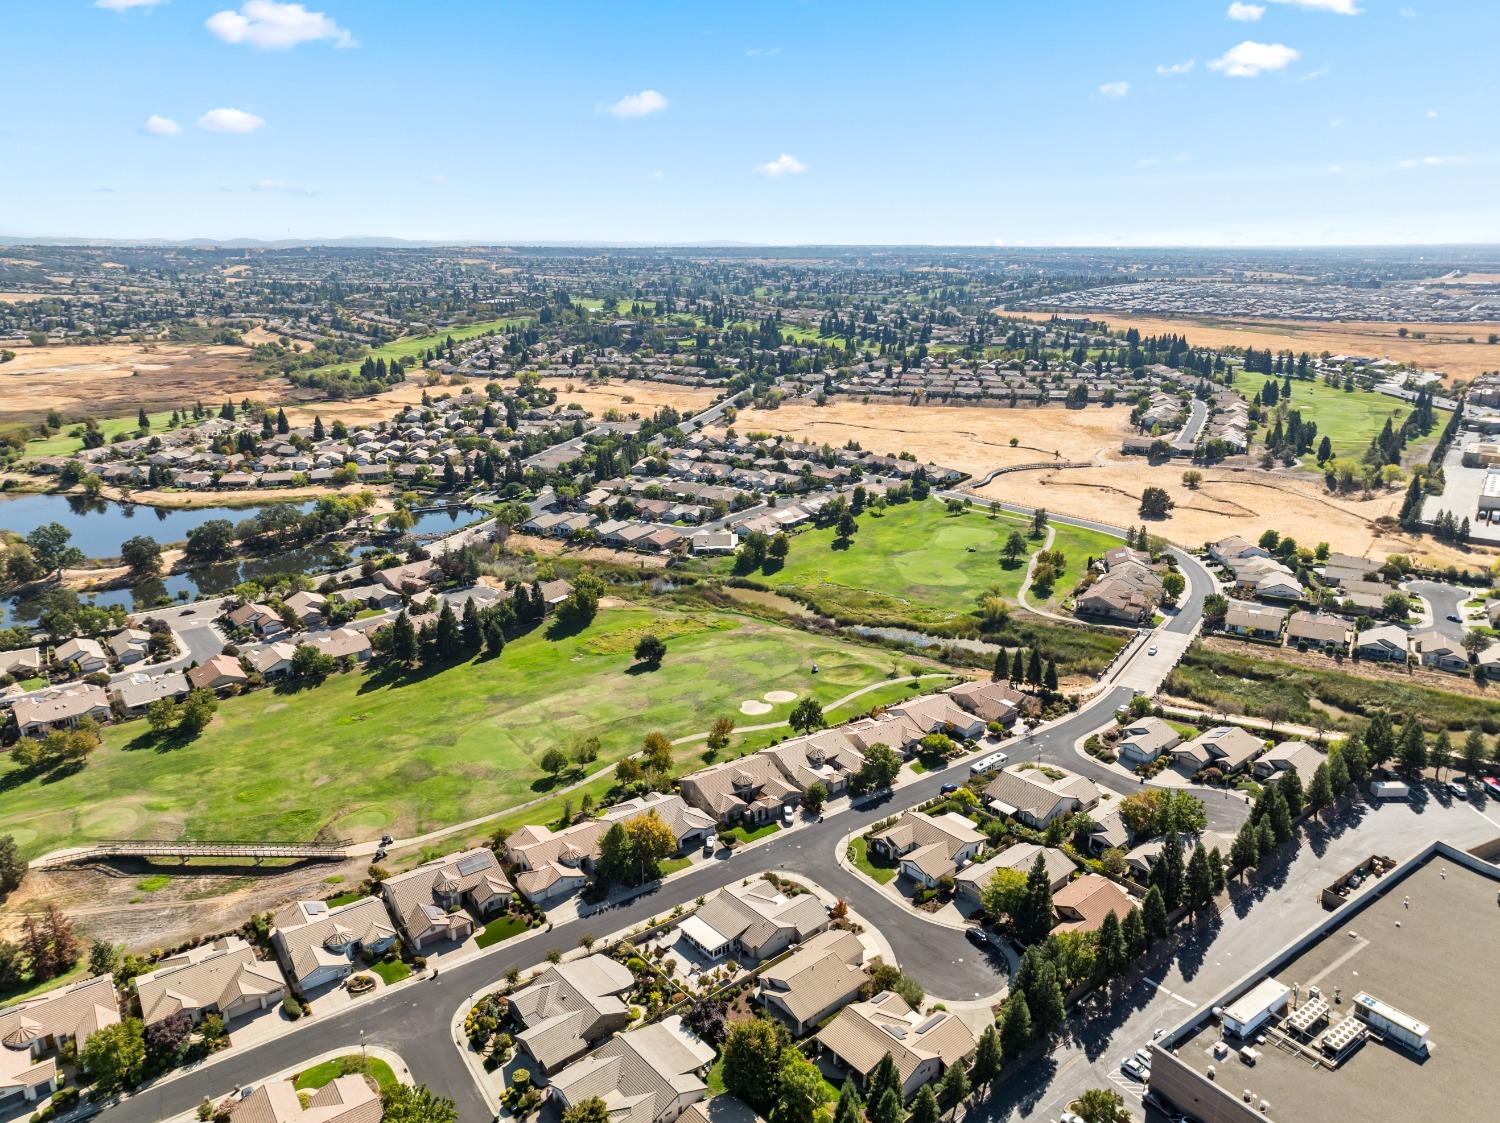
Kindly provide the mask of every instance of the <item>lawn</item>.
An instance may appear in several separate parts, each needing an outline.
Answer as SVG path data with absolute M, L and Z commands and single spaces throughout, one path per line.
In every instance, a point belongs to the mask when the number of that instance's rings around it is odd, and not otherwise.
M 496 918 L 485 925 L 476 937 L 476 942 L 479 947 L 486 948 L 506 940 L 528 929 L 528 924 L 524 918 L 508 914 Z
M 397 1079 L 389 1064 L 378 1058 L 363 1057 L 352 1055 L 334 1058 L 311 1067 L 298 1074 L 293 1083 L 298 1091 L 314 1091 L 322 1088 L 341 1075 L 356 1073 L 362 1071 L 376 1082 L 382 1091 L 396 1085 Z
M 411 966 L 402 960 L 397 959 L 389 962 L 380 961 L 370 966 L 368 970 L 379 977 L 386 985 L 391 985 L 402 981 L 411 976 Z
M 327 900 L 328 908 L 338 908 L 362 899 L 366 895 L 358 891 L 351 891 L 336 896 Z
M 937 500 L 892 505 L 881 516 L 869 511 L 858 518 L 858 530 L 847 548 L 834 548 L 834 529 L 812 529 L 794 536 L 785 565 L 770 572 L 749 574 L 752 580 L 804 597 L 830 616 L 888 616 L 892 623 L 945 624 L 972 611 L 980 594 L 993 587 L 1007 600 L 1014 601 L 1026 573 L 1026 560 L 1040 543 L 1027 539 L 1027 554 L 1013 564 L 1003 564 L 1000 550 L 1011 531 L 1026 528 L 1027 520 L 1005 514 L 997 518 L 975 511 L 951 516 Z M 719 563 L 725 573 L 732 571 L 732 558 Z
M 82 437 L 71 435 L 75 429 L 81 430 L 81 425 L 68 424 L 52 436 L 31 441 L 26 444 L 24 454 L 29 457 L 58 456 L 62 457 L 74 455 L 83 448 Z M 118 435 L 134 435 L 138 427 L 138 413 L 132 413 L 126 416 L 98 420 L 98 426 L 108 444 Z M 172 411 L 147 414 L 151 423 L 150 433 L 159 433 L 167 431 Z
M 896 865 L 889 863 L 884 859 L 869 855 L 867 839 L 862 835 L 858 835 L 849 842 L 849 859 L 859 871 L 879 884 L 886 884 L 897 876 L 899 870 Z
M 300 691 L 261 690 L 223 701 L 212 725 L 195 742 L 163 749 L 140 720 L 106 728 L 102 746 L 82 771 L 67 776 L 25 777 L 0 764 L 5 826 L 27 857 L 92 839 L 157 835 L 204 839 L 296 840 L 317 837 L 407 837 L 545 796 L 569 781 L 545 776 L 537 761 L 546 748 L 600 738 L 599 768 L 637 749 L 646 733 L 659 729 L 672 738 L 702 731 L 720 715 L 748 724 L 784 720 L 795 703 L 780 703 L 753 719 L 739 715 L 739 704 L 778 689 L 825 703 L 891 677 L 891 653 L 720 611 L 670 612 L 623 606 L 604 610 L 582 634 L 553 640 L 540 629 L 507 645 L 502 657 L 399 678 L 355 673 L 334 676 L 321 686 Z M 634 639 L 652 629 L 667 635 L 668 655 L 655 672 L 633 668 Z
M 738 826 L 729 831 L 725 832 L 726 836 L 734 839 L 741 845 L 766 837 L 780 830 L 780 825 L 774 821 L 752 830 L 747 830 L 745 826 Z
M 1293 382 L 1289 408 L 1299 410 L 1304 420 L 1316 421 L 1318 428 L 1316 445 L 1325 436 L 1329 436 L 1335 456 L 1359 458 L 1367 448 L 1371 439 L 1379 434 L 1388 417 L 1397 428 L 1413 407 L 1411 403 L 1377 392 L 1358 389 L 1350 391 L 1328 386 L 1319 380 Z M 1448 415 L 1446 411 L 1437 411 L 1438 429 L 1444 424 Z M 1268 423 L 1262 426 L 1259 434 L 1263 442 L 1271 427 Z M 1310 466 L 1315 464 L 1315 456 L 1310 453 L 1303 461 Z M 1259 384 L 1246 382 L 1245 389 L 1248 393 Z

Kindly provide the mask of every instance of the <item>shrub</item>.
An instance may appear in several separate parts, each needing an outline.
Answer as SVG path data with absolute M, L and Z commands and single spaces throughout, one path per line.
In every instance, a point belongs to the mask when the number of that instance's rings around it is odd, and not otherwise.
M 289 992 L 283 999 L 281 1005 L 283 1013 L 291 1020 L 298 1020 L 305 1014 L 305 1009 L 301 1002 Z

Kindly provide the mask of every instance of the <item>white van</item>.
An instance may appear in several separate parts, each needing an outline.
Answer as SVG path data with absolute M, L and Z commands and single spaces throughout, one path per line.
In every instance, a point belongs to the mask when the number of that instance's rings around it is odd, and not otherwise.
M 1006 763 L 1008 756 L 1002 752 L 995 752 L 971 763 L 970 768 L 971 776 L 975 777 L 990 771 L 996 770 Z

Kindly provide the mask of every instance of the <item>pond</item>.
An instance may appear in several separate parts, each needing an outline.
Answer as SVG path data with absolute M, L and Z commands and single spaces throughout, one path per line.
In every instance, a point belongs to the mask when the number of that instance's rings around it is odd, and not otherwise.
M 464 527 L 480 520 L 488 515 L 485 510 L 455 505 L 422 512 L 414 517 L 414 524 L 408 533 L 415 535 L 425 535 L 446 533 Z
M 47 523 L 58 522 L 72 533 L 71 543 L 90 558 L 118 558 L 122 542 L 136 535 L 150 536 L 163 545 L 185 541 L 189 531 L 212 519 L 226 519 L 238 523 L 258 513 L 263 507 L 234 507 L 164 508 L 59 494 L 0 495 L 0 529 L 24 535 Z M 293 503 L 300 510 L 308 509 L 309 501 Z

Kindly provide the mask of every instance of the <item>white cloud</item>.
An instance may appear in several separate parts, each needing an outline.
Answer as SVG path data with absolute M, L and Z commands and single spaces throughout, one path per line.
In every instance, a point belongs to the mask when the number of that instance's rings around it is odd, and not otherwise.
M 238 11 L 228 10 L 220 11 L 207 19 L 204 24 L 215 36 L 228 43 L 249 45 L 263 49 L 288 49 L 302 43 L 325 40 L 340 48 L 358 46 L 350 32 L 340 27 L 333 18 L 321 12 L 311 12 L 301 3 L 282 3 L 277 0 L 244 0 Z
M 1107 98 L 1118 99 L 1127 96 L 1130 90 L 1130 83 L 1126 81 L 1115 81 L 1102 84 L 1098 87 L 1099 93 Z
M 1246 22 L 1252 22 L 1260 20 L 1266 12 L 1265 6 L 1259 4 L 1242 2 L 1242 0 L 1235 0 L 1229 5 L 1226 15 L 1231 20 Z
M 663 111 L 668 108 L 669 102 L 665 96 L 653 89 L 645 89 L 638 93 L 624 96 L 616 102 L 606 107 L 604 111 L 618 118 L 636 118 L 643 117 Z
M 1426 111 L 1426 117 L 1430 119 L 1435 119 L 1439 116 L 1439 112 L 1436 110 L 1430 109 Z
M 770 48 L 748 48 L 745 53 L 747 57 L 767 57 L 778 56 L 782 54 L 782 48 L 778 46 Z
M 1301 56 L 1299 50 L 1280 44 L 1267 44 L 1246 40 L 1227 51 L 1222 57 L 1209 61 L 1208 68 L 1229 77 L 1255 77 L 1266 71 L 1275 71 L 1283 69 Z
M 1399 15 L 1403 18 L 1415 18 L 1417 14 L 1416 10 L 1411 7 L 1408 6 L 1400 8 Z
M 164 0 L 95 0 L 94 7 L 119 12 L 123 12 L 133 9 L 142 9 L 149 10 L 160 4 Z
M 1361 13 L 1361 9 L 1356 6 L 1356 0 L 1269 0 L 1273 3 L 1287 4 L 1311 10 L 1325 11 L 1337 14 L 1353 16 Z
M 1180 63 L 1156 65 L 1156 74 L 1165 77 L 1171 77 L 1184 75 L 1190 73 L 1196 65 L 1196 60 L 1190 59 Z
M 1461 157 L 1451 156 L 1426 156 L 1419 158 L 1401 160 L 1399 166 L 1404 169 L 1410 169 L 1422 167 L 1452 166 L 1463 162 Z
M 252 190 L 259 192 L 275 192 L 309 197 L 315 194 L 303 184 L 272 179 L 261 179 L 252 184 Z
M 771 177 L 779 177 L 791 174 L 799 174 L 807 170 L 807 166 L 790 154 L 782 153 L 776 159 L 757 166 L 755 170 L 760 174 Z
M 1329 122 L 1329 127 L 1335 129 L 1339 129 L 1344 127 L 1345 123 L 1344 119 L 1341 117 L 1334 117 Z
M 181 127 L 175 120 L 154 114 L 147 119 L 142 128 L 145 133 L 156 136 L 175 136 L 181 132 Z
M 642 177 L 643 181 L 650 182 L 658 182 L 665 179 L 665 172 L 661 169 L 656 169 Z
M 246 111 L 235 108 L 216 108 L 205 113 L 197 120 L 198 127 L 207 131 L 237 133 L 250 133 L 261 127 L 266 123 L 264 119 Z

